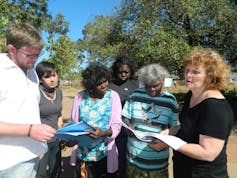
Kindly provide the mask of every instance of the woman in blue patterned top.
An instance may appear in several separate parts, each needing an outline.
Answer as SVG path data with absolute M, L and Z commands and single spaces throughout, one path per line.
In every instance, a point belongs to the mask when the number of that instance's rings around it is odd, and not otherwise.
M 164 83 L 164 79 L 169 75 L 166 69 L 158 64 L 150 64 L 140 69 L 138 76 L 139 81 L 145 86 L 133 91 L 125 105 L 122 112 L 123 117 L 125 117 L 124 122 L 130 127 L 138 131 L 147 131 L 159 133 L 163 130 L 172 126 L 176 126 L 178 114 L 179 111 L 177 102 L 175 97 L 171 94 L 167 92 L 163 92 L 162 90 Z M 168 166 L 169 150 L 170 149 L 166 148 L 159 152 L 151 148 L 146 142 L 142 142 L 138 140 L 134 137 L 128 137 L 128 151 L 127 156 L 129 164 L 128 165 L 128 177 L 131 178 L 135 175 L 139 175 L 139 178 L 168 178 Z
M 92 178 L 100 178 L 104 176 L 108 178 L 115 178 L 118 167 L 118 158 L 116 146 L 115 139 L 119 133 L 121 128 L 121 102 L 118 93 L 110 89 L 109 88 L 110 74 L 108 70 L 105 66 L 96 62 L 90 64 L 82 73 L 82 83 L 84 90 L 78 93 L 75 97 L 72 110 L 71 118 L 75 121 L 83 120 L 95 128 L 95 131 L 90 131 L 90 136 L 95 139 L 101 138 L 99 139 L 103 140 L 93 148 L 79 145 L 77 150 L 73 149 L 74 154 L 76 150 L 77 159 L 80 163 L 81 172 L 80 170 L 81 177 Z M 72 161 L 73 157 L 72 153 L 71 165 L 75 165 L 75 162 Z

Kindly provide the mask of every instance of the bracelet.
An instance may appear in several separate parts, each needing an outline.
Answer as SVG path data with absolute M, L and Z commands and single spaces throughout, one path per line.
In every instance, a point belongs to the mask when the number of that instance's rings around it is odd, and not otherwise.
M 26 136 L 30 137 L 33 124 L 30 124 L 29 127 L 28 131 L 28 135 Z

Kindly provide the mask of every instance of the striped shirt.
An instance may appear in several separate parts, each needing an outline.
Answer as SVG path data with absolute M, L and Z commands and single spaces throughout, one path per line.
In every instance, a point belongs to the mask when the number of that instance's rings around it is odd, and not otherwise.
M 176 125 L 179 111 L 178 104 L 175 97 L 171 94 L 167 92 L 163 93 L 159 96 L 152 97 L 147 94 L 144 88 L 138 88 L 129 96 L 129 100 L 126 102 L 122 112 L 123 117 L 130 119 L 130 121 L 135 130 L 140 131 L 148 131 L 153 132 L 160 133 L 160 131 L 170 127 Z M 129 162 L 134 165 L 142 169 L 153 170 L 160 170 L 165 168 L 168 166 L 169 150 L 168 148 L 158 152 L 149 147 L 147 143 L 139 141 L 133 137 L 128 137 L 128 150 L 127 157 Z

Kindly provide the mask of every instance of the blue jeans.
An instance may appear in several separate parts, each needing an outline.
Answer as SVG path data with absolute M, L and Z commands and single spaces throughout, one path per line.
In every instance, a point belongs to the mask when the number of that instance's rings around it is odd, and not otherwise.
M 26 178 L 34 178 L 36 174 L 37 167 L 38 165 L 39 159 L 38 157 L 33 159 L 32 159 L 28 161 L 20 163 L 14 166 L 4 170 L 0 170 L 0 178 L 15 178 L 19 177 Z

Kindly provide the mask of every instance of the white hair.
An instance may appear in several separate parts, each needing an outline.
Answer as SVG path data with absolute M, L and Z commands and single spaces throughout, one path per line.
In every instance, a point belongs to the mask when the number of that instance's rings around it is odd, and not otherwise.
M 165 78 L 170 76 L 169 72 L 163 67 L 159 64 L 150 64 L 143 67 L 139 70 L 138 78 L 139 82 L 140 82 L 145 85 L 153 85 L 151 84 L 155 81 L 159 81 L 163 83 Z

